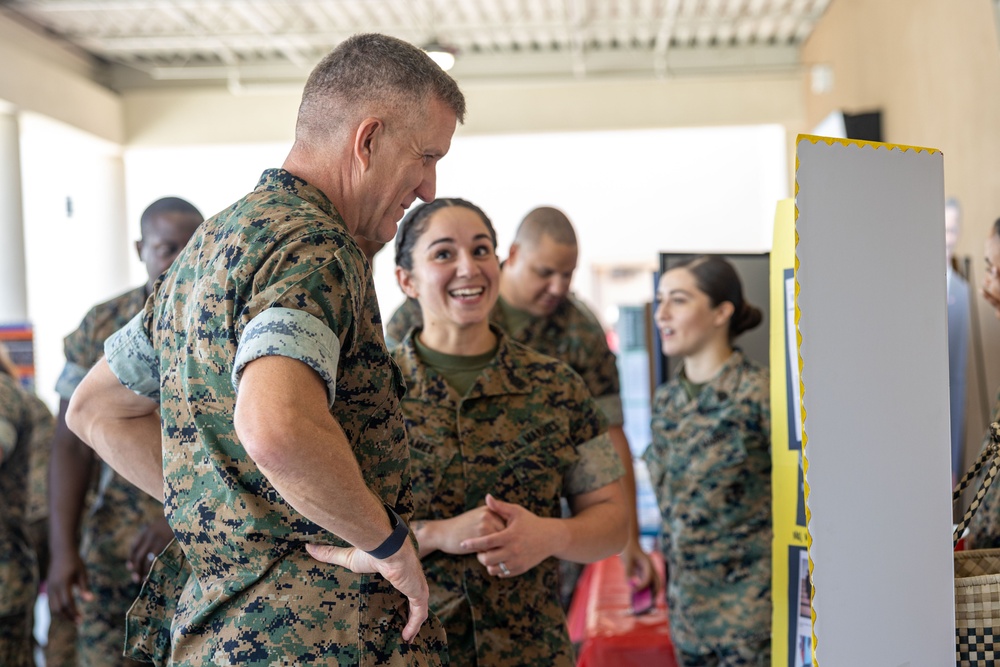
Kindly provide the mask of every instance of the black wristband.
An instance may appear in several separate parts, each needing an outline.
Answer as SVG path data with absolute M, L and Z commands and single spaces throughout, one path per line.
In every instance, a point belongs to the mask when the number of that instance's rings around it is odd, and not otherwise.
M 374 558 L 381 560 L 389 557 L 395 554 L 402 546 L 409 534 L 409 528 L 389 504 L 384 504 L 390 520 L 392 531 L 388 537 L 377 548 L 366 552 Z

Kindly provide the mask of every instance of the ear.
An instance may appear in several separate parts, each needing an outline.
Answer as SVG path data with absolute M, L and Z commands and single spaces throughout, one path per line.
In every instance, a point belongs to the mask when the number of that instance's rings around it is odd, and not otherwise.
M 728 301 L 724 301 L 715 308 L 715 314 L 713 320 L 714 326 L 728 326 L 728 322 L 732 317 L 735 311 L 734 305 Z
M 411 273 L 400 266 L 395 266 L 395 273 L 397 282 L 405 295 L 416 300 L 419 295 L 419 291 Z
M 356 131 L 352 148 L 355 161 L 361 166 L 361 171 L 367 171 L 371 165 L 371 159 L 384 132 L 384 124 L 382 120 L 374 117 L 367 117 L 360 123 Z
M 513 266 L 516 262 L 517 255 L 519 250 L 519 243 L 515 242 L 510 246 L 507 258 L 505 261 L 506 264 Z
M 135 242 L 135 247 L 137 255 L 141 262 L 142 260 L 143 241 L 140 239 Z

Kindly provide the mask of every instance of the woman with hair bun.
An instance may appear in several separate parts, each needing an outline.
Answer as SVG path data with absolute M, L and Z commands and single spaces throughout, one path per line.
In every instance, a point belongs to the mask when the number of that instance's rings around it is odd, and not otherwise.
M 670 626 L 678 663 L 681 667 L 770 665 L 771 592 L 771 482 L 769 372 L 746 357 L 733 343 L 740 334 L 761 324 L 761 311 L 744 300 L 740 278 L 730 263 L 718 256 L 698 256 L 667 271 L 660 279 L 655 317 L 664 354 L 683 361 L 677 373 L 654 393 L 651 444 L 644 454 L 663 519 L 662 547 L 667 567 Z

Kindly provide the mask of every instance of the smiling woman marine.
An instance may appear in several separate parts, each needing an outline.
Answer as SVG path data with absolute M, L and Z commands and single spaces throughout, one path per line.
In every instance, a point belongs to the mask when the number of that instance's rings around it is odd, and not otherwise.
M 456 665 L 574 665 L 573 653 L 558 595 L 556 558 L 586 563 L 617 553 L 625 545 L 627 522 L 621 484 L 622 466 L 610 442 L 601 415 L 581 378 L 566 365 L 514 342 L 488 321 L 498 295 L 499 270 L 495 231 L 483 211 L 461 199 L 439 199 L 411 210 L 401 225 L 396 240 L 396 275 L 403 292 L 420 302 L 424 326 L 413 330 L 393 352 L 409 388 L 402 405 L 410 442 L 414 513 L 412 522 L 430 586 L 430 605 L 446 628 L 451 662 Z M 560 496 L 568 497 L 574 516 L 560 519 Z

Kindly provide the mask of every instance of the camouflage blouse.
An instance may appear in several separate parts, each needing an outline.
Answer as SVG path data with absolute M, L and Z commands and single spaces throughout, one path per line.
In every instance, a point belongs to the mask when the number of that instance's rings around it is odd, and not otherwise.
M 568 296 L 550 316 L 534 318 L 526 327 L 516 332 L 511 331 L 499 299 L 490 316 L 491 321 L 509 334 L 514 340 L 545 355 L 553 357 L 567 364 L 582 377 L 588 389 L 605 415 L 610 427 L 623 424 L 623 413 L 620 395 L 620 382 L 614 353 L 609 349 L 603 328 L 595 316 L 583 302 L 573 296 Z M 386 329 L 386 336 L 391 347 L 401 340 L 414 328 L 422 325 L 422 316 L 418 301 L 408 298 L 392 315 Z
M 409 387 L 402 404 L 409 436 L 414 500 L 414 519 L 438 520 L 452 517 L 485 504 L 485 494 L 522 506 L 542 517 L 560 517 L 560 497 L 588 493 L 615 481 L 624 471 L 606 433 L 602 417 L 579 376 L 563 363 L 522 346 L 494 329 L 500 340 L 494 359 L 463 398 L 419 358 L 411 336 L 392 351 Z M 431 590 L 431 607 L 446 627 L 452 664 L 506 667 L 518 665 L 574 665 L 573 653 L 558 595 L 557 561 L 551 557 L 523 575 L 510 578 L 491 577 L 473 554 L 462 557 L 435 551 L 423 560 Z
M 13 378 L 0 371 L 0 484 L 0 570 L 0 619 L 9 616 L 27 614 L 33 605 L 36 591 L 36 565 L 34 552 L 29 545 L 26 529 L 26 509 L 28 497 L 28 478 L 32 422 L 28 397 Z M 0 658 L 4 652 L 0 646 Z
M 110 367 L 127 387 L 160 402 L 166 513 L 183 553 L 168 548 L 171 569 L 182 555 L 193 573 L 178 594 L 146 586 L 137 607 L 147 612 L 159 603 L 177 608 L 169 627 L 172 664 L 433 664 L 439 661 L 433 624 L 423 628 L 414 643 L 405 644 L 400 636 L 407 614 L 406 599 L 379 576 L 358 574 L 311 559 L 304 548 L 307 542 L 344 546 L 348 543 L 302 516 L 279 495 L 238 441 L 232 422 L 241 371 L 251 360 L 268 355 L 287 356 L 309 365 L 327 384 L 330 409 L 348 437 L 369 489 L 407 518 L 411 510 L 407 445 L 399 401 L 403 393 L 402 377 L 385 349 L 374 286 L 365 258 L 326 195 L 285 170 L 266 170 L 254 191 L 201 225 L 160 283 L 144 311 L 107 345 Z
M 691 653 L 769 635 L 771 620 L 770 588 L 771 572 L 771 482 L 769 373 L 736 350 L 713 379 L 703 386 L 695 399 L 689 397 L 678 376 L 658 388 L 654 397 L 652 424 L 653 442 L 643 454 L 661 510 L 663 525 L 663 549 L 669 572 L 668 601 L 673 644 Z

